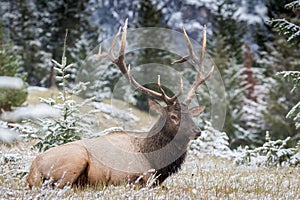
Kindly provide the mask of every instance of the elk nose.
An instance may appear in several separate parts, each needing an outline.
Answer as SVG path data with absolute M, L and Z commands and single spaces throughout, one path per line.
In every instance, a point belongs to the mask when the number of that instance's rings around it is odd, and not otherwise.
M 195 134 L 196 138 L 197 138 L 201 136 L 201 131 L 200 127 L 195 127 L 193 130 Z

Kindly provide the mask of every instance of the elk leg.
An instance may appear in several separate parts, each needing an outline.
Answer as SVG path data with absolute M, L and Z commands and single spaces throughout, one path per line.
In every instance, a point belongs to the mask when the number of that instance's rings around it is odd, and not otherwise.
M 41 186 L 43 180 L 50 179 L 54 186 L 61 188 L 68 184 L 74 185 L 72 184 L 77 181 L 78 177 L 82 177 L 88 166 L 88 154 L 85 148 L 78 142 L 74 142 L 52 148 L 36 157 L 32 164 L 27 180 L 30 188 L 33 186 L 37 187 Z
M 30 171 L 28 175 L 26 180 L 28 184 L 30 189 L 33 187 L 38 187 L 42 184 L 43 180 L 43 179 L 42 175 L 40 171 L 37 167 L 37 160 L 34 160 L 31 166 Z

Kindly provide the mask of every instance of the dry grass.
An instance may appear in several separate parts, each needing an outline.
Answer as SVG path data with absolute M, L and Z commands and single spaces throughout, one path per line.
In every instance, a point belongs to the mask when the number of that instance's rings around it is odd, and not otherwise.
M 207 156 L 197 157 L 189 155 L 180 172 L 168 178 L 161 186 L 155 187 L 146 187 L 137 189 L 127 185 L 119 186 L 110 186 L 103 188 L 89 188 L 75 191 L 69 187 L 62 189 L 49 188 L 46 184 L 41 188 L 30 190 L 26 184 L 25 179 L 32 161 L 38 153 L 36 150 L 30 150 L 35 141 L 29 140 L 25 140 L 11 146 L 0 144 L 0 199 L 164 199 L 239 199 L 243 199 L 247 200 L 252 199 L 300 199 L 300 167 L 267 168 L 261 167 L 237 166 L 233 164 L 230 160 Z M 30 104 L 38 103 L 40 96 L 46 98 L 57 94 L 58 90 L 54 89 L 50 91 L 31 93 L 28 100 Z M 143 125 L 147 122 L 153 123 L 153 119 L 146 113 L 134 110 L 134 112 L 143 121 L 137 122 Z M 110 119 L 102 113 L 98 115 L 99 121 L 104 120 L 104 128 L 113 126 Z M 119 106 L 125 106 L 119 101 Z
M 95 114 L 95 118 L 96 118 L 98 123 L 99 131 L 109 128 L 114 127 L 123 127 L 126 123 L 126 130 L 133 129 L 137 127 L 141 127 L 145 130 L 149 129 L 155 121 L 156 118 L 152 116 L 148 113 L 135 108 L 135 107 L 124 102 L 115 99 L 111 100 L 112 99 L 107 99 L 102 102 L 108 105 L 112 105 L 116 108 L 122 110 L 126 110 L 132 114 L 139 117 L 139 121 L 131 121 L 129 124 L 126 119 L 118 118 L 112 118 L 109 114 L 98 112 L 100 113 Z M 58 88 L 54 87 L 44 91 L 38 90 L 30 90 L 25 104 L 30 104 L 34 105 L 40 103 L 40 98 L 48 99 L 51 98 L 57 99 L 59 92 Z M 82 103 L 84 100 L 76 95 L 71 97 L 78 103 Z M 93 109 L 95 109 L 90 106 L 85 106 L 82 110 L 82 112 L 87 112 Z M 57 101 L 60 102 L 62 101 Z
M 137 189 L 132 188 L 132 186 L 110 186 L 103 188 L 88 188 L 76 191 L 68 187 L 61 189 L 55 189 L 51 188 L 46 185 L 38 189 L 29 190 L 25 182 L 25 177 L 31 162 L 38 153 L 30 149 L 31 141 L 20 143 L 10 147 L 1 144 L 0 150 L 1 154 L 0 183 L 0 199 L 98 199 L 248 199 L 300 199 L 300 169 L 291 167 L 271 168 L 240 166 L 236 166 L 229 160 L 213 157 L 205 157 L 200 158 L 189 155 L 187 160 L 178 174 L 172 176 L 165 181 L 162 186 L 156 187 L 148 187 Z

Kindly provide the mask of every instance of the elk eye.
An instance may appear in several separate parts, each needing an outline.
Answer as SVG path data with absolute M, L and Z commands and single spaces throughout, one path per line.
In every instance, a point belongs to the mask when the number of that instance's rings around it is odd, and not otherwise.
M 171 115 L 171 119 L 173 120 L 177 120 L 177 116 L 175 115 Z

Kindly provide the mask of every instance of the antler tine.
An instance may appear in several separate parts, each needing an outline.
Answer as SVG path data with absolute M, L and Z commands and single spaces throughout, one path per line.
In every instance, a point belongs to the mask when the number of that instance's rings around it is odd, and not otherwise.
M 169 102 L 175 102 L 178 97 L 182 95 L 183 91 L 183 79 L 181 76 L 180 81 L 180 88 L 178 93 L 173 96 L 174 97 L 169 98 Z
M 99 59 L 105 58 L 109 55 L 107 53 L 103 54 L 102 53 L 102 47 L 100 44 L 98 51 L 99 52 L 95 55 L 93 56 L 95 56 Z
M 124 60 L 125 53 L 126 41 L 127 33 L 128 19 L 126 19 L 123 27 L 123 33 L 121 37 L 121 42 L 119 56 L 123 58 L 119 58 L 122 59 Z
M 213 72 L 214 68 L 214 65 L 209 72 L 206 76 L 207 77 L 203 77 L 204 62 L 205 58 L 206 42 L 206 25 L 204 25 L 203 32 L 202 48 L 201 57 L 199 65 L 199 70 L 197 74 L 196 78 L 189 92 L 188 93 L 186 98 L 183 103 L 187 105 L 189 105 L 191 101 L 196 95 L 195 90 L 196 92 L 197 88 L 209 78 Z
M 145 87 L 140 84 L 133 78 L 131 74 L 131 70 L 130 65 L 128 66 L 127 77 L 131 85 L 133 85 L 136 89 L 145 94 L 147 94 L 153 97 L 154 97 L 164 100 L 163 98 L 163 94 L 149 89 Z
M 121 33 L 122 27 L 120 27 L 117 33 L 114 37 L 110 48 L 109 51 L 108 55 L 109 59 L 113 62 L 117 59 L 116 58 L 114 54 L 114 49 L 118 39 Z
M 183 25 L 182 30 L 183 31 L 185 38 L 186 42 L 188 47 L 189 53 L 190 58 L 194 61 L 197 61 L 197 59 L 195 55 L 195 53 L 192 46 L 191 42 L 187 33 Z
M 102 47 L 100 44 L 97 55 L 99 59 L 101 59 L 107 57 L 114 63 L 117 62 L 118 59 L 115 57 L 114 53 L 114 49 L 119 37 L 121 33 L 122 27 L 120 27 L 117 33 L 114 37 L 110 48 L 107 54 L 102 54 Z M 121 56 L 121 51 L 123 48 L 123 55 L 124 53 L 125 45 L 123 45 L 124 47 L 120 49 L 120 54 Z M 124 27 L 127 27 L 127 18 L 124 25 Z M 125 41 L 126 39 L 126 32 L 125 34 Z M 123 38 L 123 33 L 122 35 L 122 40 Z
M 189 52 L 189 55 L 187 55 L 171 63 L 171 64 L 175 64 L 182 63 L 190 59 L 191 58 L 193 62 L 197 63 L 198 61 L 197 56 L 196 58 L 195 53 L 192 46 L 191 42 L 188 35 L 187 34 L 185 29 L 183 25 L 182 28 L 182 29 L 186 42 Z
M 199 76 L 197 77 L 201 78 L 203 73 L 204 65 L 205 54 L 206 48 L 206 25 L 204 25 L 203 30 L 202 46 L 201 56 L 199 68 Z
M 183 79 L 181 76 L 180 83 L 180 88 L 178 93 L 171 97 L 168 97 L 167 95 L 161 86 L 160 79 L 160 75 L 158 75 L 158 79 L 157 84 L 158 84 L 158 88 L 162 95 L 162 97 L 167 104 L 170 105 L 174 104 L 174 103 L 181 94 L 182 94 L 183 90 Z
M 160 75 L 158 75 L 158 79 L 157 83 L 158 85 L 158 89 L 160 92 L 160 93 L 149 89 L 141 85 L 133 78 L 131 74 L 131 69 L 129 64 L 127 74 L 130 82 L 135 88 L 143 93 L 147 94 L 153 97 L 155 97 L 162 100 L 168 105 L 172 105 L 183 92 L 183 80 L 181 76 L 181 78 L 180 89 L 178 93 L 172 97 L 170 97 L 166 94 L 161 85 L 160 80 Z
M 114 38 L 110 49 L 109 52 L 109 57 L 114 64 L 116 64 L 124 75 L 128 76 L 127 73 L 128 70 L 127 69 L 125 59 L 125 53 L 126 41 L 127 31 L 128 19 L 126 19 L 123 28 L 123 32 L 122 32 L 120 48 L 119 54 L 118 58 L 115 58 L 114 53 L 114 49 L 119 36 L 120 36 L 122 28 L 123 27 L 120 27 L 118 32 Z

